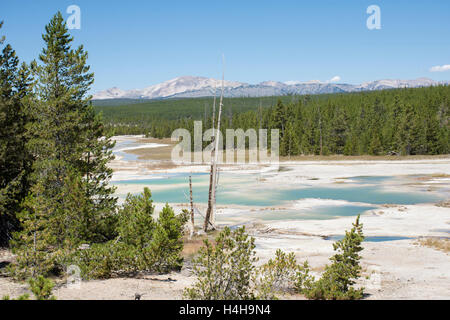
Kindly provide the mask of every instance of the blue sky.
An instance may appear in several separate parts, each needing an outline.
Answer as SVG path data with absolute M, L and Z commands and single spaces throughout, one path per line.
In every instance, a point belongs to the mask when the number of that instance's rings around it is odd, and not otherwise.
M 450 1 L 363 0 L 257 1 L 194 1 L 108 1 L 22 0 L 18 1 L 3 1 L 0 5 L 0 19 L 6 22 L 1 31 L 16 50 L 22 60 L 30 61 L 38 56 L 43 44 L 41 36 L 45 25 L 59 9 L 67 19 L 66 8 L 73 3 L 81 8 L 81 30 L 71 30 L 77 44 L 83 44 L 89 53 L 89 62 L 95 74 L 93 92 L 115 86 L 125 89 L 141 88 L 183 75 L 220 77 L 222 52 L 226 60 L 226 79 L 252 83 L 268 80 L 284 81 L 293 80 L 316 80 L 326 81 L 338 75 L 343 83 L 358 83 L 386 78 L 411 79 L 421 77 L 429 77 L 436 80 L 450 80 L 450 70 L 443 72 L 430 72 L 430 67 L 450 65 Z M 377 4 L 381 10 L 381 30 L 369 30 L 366 26 L 367 6 Z

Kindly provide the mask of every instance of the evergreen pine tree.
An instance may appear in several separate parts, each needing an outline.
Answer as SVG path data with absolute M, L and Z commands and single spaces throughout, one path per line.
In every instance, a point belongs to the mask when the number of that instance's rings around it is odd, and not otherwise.
M 50 227 L 51 223 L 50 209 L 41 194 L 44 188 L 39 184 L 35 184 L 32 188 L 30 195 L 23 201 L 23 211 L 18 215 L 22 228 L 21 232 L 16 232 L 11 242 L 12 248 L 12 252 L 17 255 L 16 263 L 12 265 L 10 270 L 14 277 L 20 279 L 25 279 L 39 275 L 44 275 L 49 273 L 53 268 L 55 261 L 54 255 L 50 253 L 55 242 L 55 234 Z
M 0 246 L 7 246 L 13 232 L 18 230 L 19 224 L 16 216 L 20 209 L 20 205 L 27 194 L 29 189 L 29 174 L 31 170 L 32 157 L 25 147 L 29 137 L 26 129 L 30 120 L 29 113 L 27 109 L 28 102 L 30 98 L 32 81 L 29 69 L 24 63 L 19 68 L 19 61 L 15 52 L 10 45 L 6 45 L 0 55 L 0 173 Z
M 282 99 L 278 99 L 277 105 L 276 105 L 273 113 L 272 124 L 273 128 L 277 128 L 280 129 L 280 137 L 281 139 L 284 135 L 285 131 L 285 127 L 287 119 L 286 114 L 286 108 L 281 100 Z
M 354 288 L 355 280 L 360 277 L 361 270 L 360 261 L 361 257 L 359 252 L 363 250 L 362 244 L 364 237 L 362 230 L 363 225 L 359 222 L 360 216 L 358 216 L 351 231 L 347 231 L 343 239 L 338 241 L 333 244 L 333 249 L 338 252 L 330 258 L 332 264 L 326 266 L 325 271 L 320 279 L 312 284 L 311 288 L 306 291 L 306 297 L 313 299 L 361 299 L 363 296 L 363 288 L 357 289 Z
M 188 213 L 184 211 L 181 215 L 176 216 L 172 208 L 167 204 L 160 213 L 158 221 L 152 237 L 153 237 L 152 241 L 149 247 L 154 258 L 154 268 L 161 272 L 162 271 L 168 271 L 174 268 L 181 270 L 183 259 L 180 254 L 183 248 L 182 233 L 183 227 L 187 221 Z
M 114 144 L 111 140 L 111 134 L 107 132 L 102 122 L 101 115 L 96 115 L 90 102 L 91 97 L 87 95 L 90 86 L 93 82 L 93 74 L 88 72 L 90 68 L 87 64 L 87 54 L 81 45 L 75 50 L 70 47 L 73 39 L 70 35 L 60 12 L 58 12 L 46 27 L 46 32 L 43 36 L 46 45 L 39 58 L 42 64 L 36 68 L 39 79 L 39 92 L 41 100 L 39 124 L 33 128 L 39 132 L 45 131 L 45 134 L 38 134 L 32 145 L 42 160 L 36 165 L 36 171 L 47 174 L 40 176 L 48 187 L 46 195 L 50 198 L 57 198 L 63 187 L 66 176 L 77 174 L 83 178 L 78 181 L 83 185 L 84 195 L 87 200 L 89 208 L 83 218 L 84 228 L 83 239 L 87 241 L 107 240 L 111 235 L 108 222 L 115 209 L 116 199 L 112 195 L 115 189 L 107 185 L 113 171 L 106 164 L 113 158 L 112 151 Z
M 83 149 L 85 150 L 79 163 L 82 179 L 83 188 L 85 196 L 88 200 L 89 209 L 88 214 L 85 218 L 86 223 L 83 238 L 87 241 L 101 242 L 114 238 L 114 223 L 116 219 L 113 214 L 117 203 L 117 198 L 113 196 L 116 187 L 108 185 L 114 171 L 107 165 L 114 157 L 112 150 L 115 144 L 111 139 L 112 135 L 111 131 L 106 129 L 103 123 L 101 114 L 96 114 L 91 104 L 87 108 L 85 115 L 86 129 L 83 133 Z
M 79 244 L 84 242 L 105 241 L 114 236 L 115 231 L 113 226 L 116 200 L 112 195 L 115 190 L 107 185 L 113 171 L 106 166 L 112 158 L 111 149 L 114 145 L 109 134 L 103 126 L 101 116 L 95 114 L 87 94 L 94 77 L 87 64 L 87 54 L 81 46 L 76 49 L 70 48 L 73 40 L 59 11 L 45 28 L 46 32 L 43 36 L 45 46 L 39 58 L 40 64 L 33 62 L 32 67 L 39 81 L 36 88 L 37 98 L 33 106 L 34 121 L 28 127 L 31 137 L 26 146 L 36 159 L 33 164 L 31 179 L 34 192 L 23 218 L 23 233 L 16 235 L 15 250 L 27 252 L 26 239 L 33 233 L 29 226 L 36 219 L 40 229 L 45 231 L 43 246 L 49 249 L 47 253 L 56 270 L 61 269 L 63 262 Z
M 285 133 L 280 143 L 280 155 L 285 156 L 289 156 L 298 154 L 299 142 L 298 136 L 297 135 L 294 129 L 292 122 L 287 122 L 285 130 Z
M 400 118 L 399 127 L 396 136 L 397 144 L 400 148 L 400 152 L 404 155 L 408 155 L 412 154 L 413 150 L 413 146 L 414 140 L 413 142 L 414 132 L 414 125 L 415 115 L 413 106 L 409 103 L 404 106 Z

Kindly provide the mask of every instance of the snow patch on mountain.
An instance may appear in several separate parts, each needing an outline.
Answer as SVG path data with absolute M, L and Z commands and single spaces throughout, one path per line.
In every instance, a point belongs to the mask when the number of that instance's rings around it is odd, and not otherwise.
M 204 77 L 183 76 L 141 89 L 136 89 L 125 91 L 115 88 L 110 89 L 96 93 L 93 97 L 95 99 L 121 98 L 144 99 L 151 99 L 169 97 L 181 93 L 192 91 L 204 90 L 205 89 L 213 94 L 215 86 L 217 90 L 221 90 L 222 82 L 218 80 Z M 224 87 L 229 88 L 235 88 L 244 84 L 232 81 L 224 81 Z
M 258 84 L 251 84 L 233 81 L 224 81 L 224 97 L 252 97 L 293 94 L 297 95 L 348 92 L 367 91 L 387 89 L 425 87 L 442 84 L 448 84 L 448 82 L 438 82 L 428 78 L 419 78 L 414 80 L 386 79 L 363 83 L 357 85 L 341 83 L 337 83 L 330 81 L 322 82 L 318 80 L 313 80 L 304 82 L 298 81 L 288 81 L 284 82 L 270 81 L 265 81 Z M 219 95 L 222 88 L 222 81 L 215 79 L 203 77 L 183 76 L 141 89 L 136 89 L 125 91 L 116 87 L 95 93 L 92 98 L 99 100 L 124 98 L 139 99 L 176 98 L 199 97 L 213 96 L 215 91 Z M 337 80 L 336 76 L 331 80 Z

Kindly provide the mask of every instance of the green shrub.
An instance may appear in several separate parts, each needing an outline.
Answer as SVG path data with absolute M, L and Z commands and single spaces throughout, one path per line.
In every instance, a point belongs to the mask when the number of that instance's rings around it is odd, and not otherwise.
M 315 279 L 314 278 L 310 273 L 310 268 L 307 260 L 302 265 L 298 265 L 297 275 L 296 276 L 295 287 L 296 291 L 300 293 L 304 293 L 311 289 L 313 285 Z
M 54 285 L 53 281 L 44 277 L 40 275 L 35 278 L 30 278 L 28 282 L 30 286 L 30 289 L 34 295 L 37 301 L 38 300 L 56 300 L 56 299 L 52 294 L 52 292 Z
M 30 297 L 29 294 L 24 294 L 20 296 L 15 299 L 11 299 L 9 295 L 4 295 L 2 298 L 2 300 L 6 301 L 9 300 L 29 300 Z
M 287 293 L 300 292 L 305 288 L 309 288 L 313 279 L 309 274 L 309 266 L 306 260 L 302 266 L 298 264 L 294 253 L 292 252 L 288 254 L 279 249 L 275 252 L 275 258 L 268 261 L 268 262 L 257 269 L 255 281 L 256 290 L 258 299 L 277 299 L 276 293 Z
M 72 263 L 80 267 L 82 278 L 89 279 L 104 279 L 109 278 L 120 263 L 116 261 L 114 252 L 115 248 L 114 242 L 111 241 L 106 243 L 96 244 L 91 245 L 89 249 L 80 250 L 74 254 L 71 258 Z
M 146 187 L 142 194 L 135 196 L 129 194 L 124 204 L 118 213 L 117 224 L 117 230 L 118 236 L 116 240 L 100 244 L 93 244 L 88 250 L 79 250 L 72 259 L 72 264 L 77 264 L 80 268 L 84 278 L 108 278 L 115 274 L 133 274 L 140 271 L 148 271 L 167 272 L 171 270 L 180 270 L 183 262 L 181 255 L 183 247 L 182 239 L 184 226 L 188 219 L 188 214 L 184 211 L 176 216 L 173 209 L 167 205 L 161 211 L 157 220 L 153 219 L 154 208 L 150 190 Z
M 275 258 L 270 260 L 265 264 L 258 268 L 256 273 L 257 275 L 255 281 L 258 293 L 259 291 L 258 298 L 263 299 L 276 299 L 275 292 L 286 292 L 292 290 L 295 286 L 298 269 L 297 261 L 293 252 L 288 254 L 284 253 L 282 250 L 278 249 L 275 254 Z
M 250 286 L 255 269 L 254 263 L 256 263 L 254 238 L 248 236 L 245 232 L 245 227 L 239 228 L 233 231 L 226 227 L 217 237 L 214 244 L 205 239 L 204 246 L 200 249 L 199 254 L 194 260 L 194 273 L 197 278 L 196 283 L 190 288 L 185 288 L 184 297 L 189 299 L 204 300 L 232 300 L 253 299 L 255 296 Z
M 160 213 L 156 226 L 153 232 L 152 239 L 147 247 L 143 251 L 146 255 L 147 260 L 151 261 L 154 270 L 161 272 L 166 272 L 172 269 L 181 270 L 183 259 L 181 256 L 181 252 L 183 249 L 183 243 L 182 239 L 184 226 L 188 220 L 188 214 L 185 210 L 178 216 L 175 215 L 173 209 L 166 204 L 166 205 Z

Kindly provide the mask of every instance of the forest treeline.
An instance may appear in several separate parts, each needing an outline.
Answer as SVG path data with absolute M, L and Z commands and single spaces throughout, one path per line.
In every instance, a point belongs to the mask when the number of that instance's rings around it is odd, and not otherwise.
M 195 120 L 201 120 L 207 125 L 211 126 L 213 99 L 209 98 L 192 98 L 142 101 L 144 100 L 121 99 L 107 100 L 93 100 L 93 104 L 96 111 L 103 114 L 105 124 L 112 128 L 116 135 L 137 134 L 150 134 L 154 137 L 170 137 L 173 130 L 182 127 L 187 127 L 189 123 Z M 280 99 L 284 102 L 294 101 L 294 96 L 289 96 L 275 97 L 271 96 L 258 98 L 252 97 L 228 98 L 224 98 L 224 103 L 226 106 L 223 111 L 223 116 L 229 119 L 238 113 L 266 108 L 276 104 L 277 100 Z
M 436 86 L 434 87 L 387 90 L 368 92 L 296 97 L 292 96 L 276 97 L 268 97 L 260 103 L 258 98 L 225 99 L 221 125 L 221 130 L 225 137 L 225 130 L 241 128 L 245 130 L 252 128 L 280 129 L 280 154 L 284 156 L 291 155 L 328 155 L 332 154 L 355 155 L 383 155 L 390 154 L 413 155 L 420 154 L 429 155 L 450 153 L 449 132 L 450 108 L 450 86 Z M 164 111 L 156 112 L 152 103 L 128 105 L 116 114 L 112 113 L 113 107 L 109 107 L 105 120 L 114 130 L 116 134 L 144 134 L 159 138 L 170 137 L 175 128 L 185 128 L 193 132 L 193 121 L 203 119 L 203 129 L 211 128 L 212 98 L 178 100 L 177 102 L 164 101 Z M 172 107 L 178 118 L 163 116 Z M 208 109 L 202 115 L 203 105 L 207 105 Z M 105 113 L 105 107 L 97 107 Z M 192 114 L 187 116 L 190 109 Z M 246 101 L 245 107 L 241 106 Z

